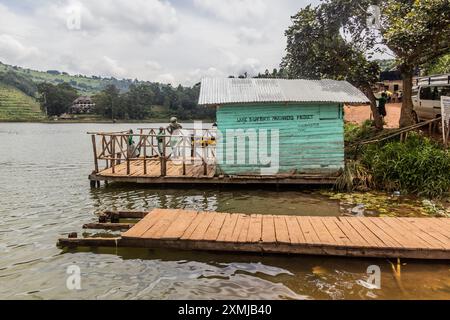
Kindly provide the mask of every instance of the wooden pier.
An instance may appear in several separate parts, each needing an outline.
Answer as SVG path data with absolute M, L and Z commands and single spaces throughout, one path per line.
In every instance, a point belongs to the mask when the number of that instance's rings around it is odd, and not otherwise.
M 91 135 L 94 158 L 94 171 L 88 176 L 92 187 L 98 186 L 101 181 L 163 185 L 174 184 L 203 184 L 218 185 L 225 184 L 229 185 L 256 184 L 289 185 L 333 185 L 336 181 L 338 175 L 310 174 L 292 172 L 272 176 L 268 175 L 226 175 L 220 172 L 216 163 L 216 143 L 214 130 L 200 130 L 200 133 L 190 129 L 186 135 L 175 137 L 165 133 L 161 134 L 155 129 L 139 129 L 139 134 L 131 134 L 127 132 L 97 133 L 87 133 Z M 130 137 L 136 142 L 133 146 L 128 145 Z
M 186 250 L 200 250 L 220 252 L 236 252 L 305 255 L 389 258 L 433 259 L 450 260 L 450 219 L 426 218 L 311 217 L 292 216 L 254 215 L 155 209 L 136 224 L 130 225 L 130 229 L 117 238 L 59 239 L 59 245 L 68 247 L 85 246 L 108 246 L 154 248 L 166 248 Z M 126 227 L 122 224 L 113 228 Z

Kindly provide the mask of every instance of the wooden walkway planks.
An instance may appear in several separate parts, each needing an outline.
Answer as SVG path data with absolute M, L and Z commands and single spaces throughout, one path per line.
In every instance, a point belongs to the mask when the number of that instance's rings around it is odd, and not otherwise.
M 148 159 L 146 162 L 147 174 L 144 173 L 144 160 L 130 160 L 130 173 L 127 175 L 127 163 L 123 162 L 114 166 L 114 173 L 112 167 L 99 172 L 97 176 L 115 178 L 126 177 L 132 177 L 137 178 L 142 177 L 146 178 L 153 177 L 161 177 L 161 166 L 159 161 L 154 159 Z M 204 168 L 202 164 L 191 163 L 186 165 L 186 178 L 199 177 L 204 176 Z M 174 161 L 167 161 L 167 176 L 172 177 L 183 177 L 183 165 Z M 207 165 L 207 177 L 213 178 L 215 174 L 215 165 Z
M 337 176 L 332 176 L 308 174 L 292 175 L 285 174 L 273 176 L 224 176 L 216 172 L 216 164 L 207 164 L 206 176 L 204 165 L 197 162 L 187 163 L 185 167 L 185 174 L 183 174 L 183 167 L 182 162 L 170 159 L 166 163 L 166 175 L 162 177 L 161 170 L 161 164 L 159 160 L 154 158 L 149 158 L 145 161 L 146 167 L 144 170 L 144 161 L 141 157 L 140 159 L 129 160 L 129 173 L 127 161 L 123 160 L 119 164 L 119 160 L 114 166 L 114 169 L 111 167 L 92 173 L 88 178 L 93 182 L 106 181 L 115 182 L 153 184 L 229 184 L 233 185 L 250 184 L 300 185 L 332 185 L 336 182 Z
M 324 255 L 339 256 L 429 259 L 450 259 L 450 219 L 426 218 L 391 218 L 311 217 L 235 214 L 178 210 L 167 210 L 155 209 L 127 232 L 122 234 L 121 245 L 137 247 L 159 247 L 195 250 L 267 253 Z

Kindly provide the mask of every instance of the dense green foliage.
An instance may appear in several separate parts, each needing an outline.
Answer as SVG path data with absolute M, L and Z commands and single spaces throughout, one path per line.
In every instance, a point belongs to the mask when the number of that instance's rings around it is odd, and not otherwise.
M 423 70 L 424 75 L 428 75 L 445 74 L 450 73 L 450 54 L 444 56 L 437 59 L 435 59 L 426 64 Z
M 377 189 L 391 191 L 399 191 L 431 197 L 439 197 L 450 193 L 450 154 L 442 146 L 419 133 L 411 133 L 406 141 L 391 140 L 368 145 L 359 149 L 356 157 L 353 148 L 351 152 L 347 151 L 347 159 L 346 168 L 338 180 L 336 187 L 340 190 L 350 191 L 357 190 Z M 374 133 L 369 123 L 362 126 L 347 124 L 345 131 L 346 143 L 350 144 L 373 137 Z
M 0 83 L 14 87 L 20 90 L 26 94 L 32 97 L 36 96 L 37 91 L 37 87 L 35 83 L 28 78 L 19 74 L 14 72 L 9 71 L 7 72 L 0 72 Z
M 362 164 L 371 171 L 375 184 L 378 186 L 388 190 L 400 190 L 427 196 L 438 196 L 450 192 L 450 155 L 433 141 L 418 134 L 414 134 L 409 137 L 405 143 L 397 142 L 392 142 L 382 145 L 372 145 L 365 148 L 362 158 Z
M 214 119 L 215 115 L 215 110 L 198 106 L 199 85 L 190 88 L 179 86 L 176 89 L 169 85 L 163 85 L 152 83 L 131 84 L 129 91 L 122 93 L 114 86 L 109 86 L 104 90 L 93 97 L 96 104 L 96 113 L 108 118 L 141 120 L 150 118 L 159 119 L 164 119 L 173 116 L 183 120 L 200 119 Z
M 63 83 L 56 86 L 48 83 L 42 83 L 38 85 L 39 98 L 38 99 L 41 104 L 42 110 L 49 116 L 59 116 L 65 113 L 67 113 L 74 100 L 78 97 L 78 92 L 72 87 L 68 83 Z
M 337 9 L 333 3 L 322 2 L 318 7 L 307 6 L 292 17 L 292 25 L 286 30 L 287 42 L 286 55 L 283 60 L 282 66 L 290 77 L 295 78 L 320 79 L 324 78 L 348 81 L 365 92 L 371 101 L 371 107 L 375 120 L 375 124 L 378 129 L 383 129 L 383 122 L 376 106 L 376 101 L 372 91 L 373 85 L 379 80 L 380 68 L 377 61 L 369 61 L 369 52 L 349 41 L 343 36 L 342 27 L 351 16 L 351 12 L 343 11 L 342 8 Z
M 35 83 L 49 83 L 55 85 L 63 83 L 68 83 L 78 91 L 82 95 L 91 95 L 99 92 L 109 85 L 114 85 L 122 91 L 128 90 L 129 86 L 138 81 L 130 79 L 123 79 L 123 80 L 112 78 L 106 78 L 98 76 L 71 75 L 65 72 L 54 71 L 50 70 L 46 72 L 27 69 L 16 66 L 7 65 L 0 62 L 0 73 L 10 72 L 27 79 Z
M 325 4 L 331 8 L 330 12 L 338 12 L 346 18 L 342 22 L 342 29 L 346 34 L 346 39 L 357 47 L 374 52 L 380 49 L 380 44 L 394 53 L 398 67 L 402 74 L 403 82 L 403 98 L 400 122 L 401 128 L 415 123 L 412 111 L 412 79 L 416 68 L 421 67 L 428 62 L 450 53 L 450 9 L 449 0 L 428 0 L 424 1 L 410 0 L 323 0 Z M 376 5 L 380 12 L 369 12 L 367 8 Z

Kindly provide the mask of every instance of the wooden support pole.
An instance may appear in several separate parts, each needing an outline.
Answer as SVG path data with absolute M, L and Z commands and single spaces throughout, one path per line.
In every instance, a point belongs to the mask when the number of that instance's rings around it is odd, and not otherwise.
M 109 220 L 112 215 L 118 216 L 121 219 L 141 219 L 145 217 L 149 214 L 149 212 L 131 211 L 106 211 L 99 216 L 106 216 Z
M 71 248 L 82 247 L 116 247 L 120 245 L 121 237 L 117 238 L 67 238 L 59 239 L 57 245 L 60 247 L 67 247 Z
M 160 158 L 161 168 L 161 176 L 164 177 L 167 175 L 166 151 L 166 138 L 164 135 L 163 140 L 163 147 L 162 154 Z
M 115 160 L 116 155 L 115 150 L 116 142 L 116 138 L 113 136 L 111 136 L 112 142 L 112 156 L 114 159 L 112 161 L 112 173 L 115 174 L 116 158 Z
M 130 152 L 131 149 L 129 144 L 127 140 L 127 148 L 126 152 L 127 156 L 126 162 L 127 170 L 127 175 L 130 175 L 131 170 L 130 169 L 130 157 L 131 157 L 134 155 L 130 154 Z
M 144 175 L 147 175 L 147 149 L 148 137 L 146 137 L 144 141 L 144 145 L 143 150 L 144 148 L 144 158 L 143 162 L 144 168 Z
M 135 224 L 119 223 L 91 223 L 83 225 L 83 229 L 100 230 L 122 231 L 126 231 L 132 228 Z
M 208 174 L 208 165 L 207 160 L 208 162 L 207 155 L 207 146 L 205 145 L 203 145 L 203 172 L 204 176 L 207 176 Z M 202 139 L 204 139 L 203 137 Z
M 92 139 L 93 149 L 94 157 L 95 173 L 98 173 L 99 171 L 98 161 L 97 148 L 96 143 L 96 139 L 95 135 L 91 135 Z

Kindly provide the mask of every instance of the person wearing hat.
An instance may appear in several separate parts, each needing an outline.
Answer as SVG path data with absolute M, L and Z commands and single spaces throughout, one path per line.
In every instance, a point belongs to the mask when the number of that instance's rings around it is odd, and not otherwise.
M 172 135 L 175 131 L 183 129 L 182 128 L 182 127 L 178 122 L 177 118 L 176 117 L 172 117 L 170 120 L 170 123 L 168 127 L 167 128 L 168 133 Z
M 173 158 L 177 158 L 180 154 L 180 151 L 178 145 L 182 140 L 181 135 L 181 131 L 183 127 L 179 124 L 177 118 L 173 116 L 170 120 L 170 123 L 166 130 L 172 136 L 170 140 L 171 141 L 172 153 Z

